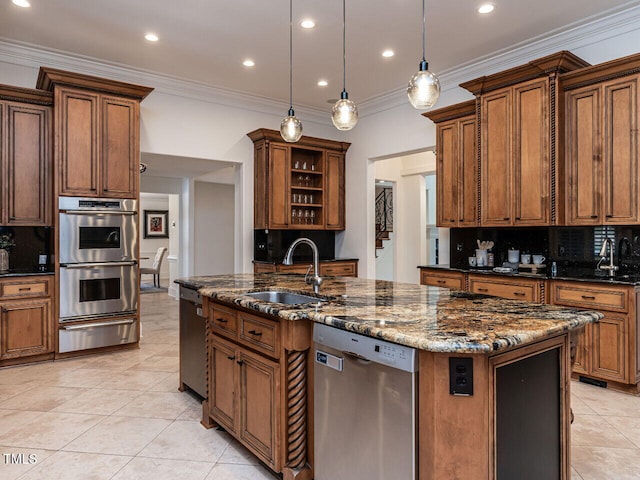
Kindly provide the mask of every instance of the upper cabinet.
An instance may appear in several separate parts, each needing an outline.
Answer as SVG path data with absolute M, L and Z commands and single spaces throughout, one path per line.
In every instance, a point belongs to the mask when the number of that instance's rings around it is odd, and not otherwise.
M 477 127 L 475 108 L 475 100 L 464 103 L 424 113 L 424 115 L 436 123 L 436 180 L 437 210 L 436 221 L 438 227 L 461 227 L 478 225 L 478 159 L 476 143 Z
M 638 70 L 640 66 L 640 55 L 634 55 L 563 75 L 562 83 L 565 94 L 566 116 L 566 159 L 567 163 L 566 186 L 567 193 L 566 210 L 568 225 L 598 225 L 635 224 L 640 222 L 640 205 L 638 199 L 638 113 L 640 106 L 638 98 Z
M 52 162 L 51 155 L 52 97 L 50 93 L 36 90 L 0 85 L 0 164 L 2 192 L 0 196 L 0 225 L 45 226 L 52 225 Z
M 254 229 L 333 230 L 345 230 L 345 205 L 344 201 L 345 181 L 345 156 L 349 143 L 304 136 L 297 143 L 285 143 L 277 130 L 259 129 L 247 134 L 254 143 Z
M 55 107 L 55 153 L 58 171 L 58 195 L 70 196 L 136 198 L 138 194 L 140 150 L 139 143 L 140 130 L 139 103 L 154 89 L 110 80 L 41 67 L 37 85 L 41 89 L 53 91 Z
M 556 141 L 562 131 L 562 109 L 558 107 L 558 90 L 559 74 L 587 66 L 586 62 L 568 52 L 563 51 L 509 70 L 463 83 L 461 86 L 477 96 L 480 130 L 480 226 L 542 226 L 563 223 L 563 213 L 556 210 L 556 197 L 562 194 L 559 182 L 562 171 L 561 145 Z

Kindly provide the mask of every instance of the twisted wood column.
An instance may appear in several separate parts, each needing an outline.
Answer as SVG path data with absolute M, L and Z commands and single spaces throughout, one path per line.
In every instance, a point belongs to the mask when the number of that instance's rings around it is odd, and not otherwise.
M 287 436 L 286 441 L 287 445 L 286 466 L 293 469 L 299 469 L 305 467 L 307 463 L 307 384 L 306 351 L 287 351 Z

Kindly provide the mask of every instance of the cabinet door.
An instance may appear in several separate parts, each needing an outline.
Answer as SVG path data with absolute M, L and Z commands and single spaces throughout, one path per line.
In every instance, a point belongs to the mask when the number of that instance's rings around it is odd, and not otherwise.
M 590 360 L 591 345 L 592 325 L 586 325 L 582 333 L 577 337 L 577 345 L 573 367 L 573 372 L 580 374 L 589 374 L 591 361 Z
M 275 144 L 270 144 L 268 176 L 269 189 L 268 228 L 277 229 L 285 229 L 289 228 L 290 220 L 289 195 L 290 169 L 290 150 L 287 146 Z
M 622 80 L 608 82 L 604 85 L 603 96 L 604 131 L 602 150 L 604 173 L 604 199 L 605 224 L 626 224 L 637 223 L 640 219 L 638 199 L 638 127 L 637 118 L 639 106 L 637 96 L 637 78 Z
M 344 200 L 345 192 L 345 158 L 343 154 L 331 152 L 327 152 L 325 160 L 325 189 L 324 193 L 325 215 L 325 229 L 330 230 L 345 230 L 345 204 Z
M 1 221 L 9 225 L 51 225 L 51 155 L 50 149 L 51 129 L 51 108 L 43 106 L 7 103 L 7 142 L 6 146 L 7 162 L 7 176 L 3 183 L 6 187 L 6 217 Z
M 98 95 L 79 90 L 55 87 L 54 99 L 56 107 L 56 152 L 59 164 L 59 193 L 63 195 L 84 196 L 98 196 L 98 157 L 99 153 L 98 144 L 99 140 L 98 115 L 99 106 Z
M 550 162 L 549 135 L 550 129 L 548 80 L 544 78 L 516 86 L 513 90 L 514 111 L 513 132 L 513 187 L 514 201 L 513 224 L 518 225 L 548 225 L 550 216 Z
M 237 416 L 236 395 L 237 385 L 236 381 L 237 364 L 238 360 L 235 347 L 215 336 L 209 336 L 208 350 L 210 374 L 208 390 L 209 413 L 230 432 L 237 432 Z
M 482 132 L 481 173 L 481 222 L 483 226 L 502 226 L 511 225 L 512 221 L 511 207 L 512 203 L 511 185 L 512 155 L 511 148 L 512 122 L 511 107 L 512 99 L 511 90 L 506 89 L 482 96 L 481 125 Z
M 437 138 L 436 142 L 437 148 L 436 182 L 437 206 L 437 225 L 440 227 L 450 227 L 457 226 L 458 220 L 458 181 L 459 164 L 458 157 L 458 122 L 455 120 L 437 125 Z
M 600 192 L 599 181 L 602 177 L 602 170 L 600 162 L 600 150 L 599 133 L 601 129 L 599 109 L 600 99 L 600 90 L 598 86 L 590 86 L 569 92 L 566 97 L 566 139 L 567 193 L 566 197 L 567 205 L 566 216 L 568 225 L 596 225 L 600 223 L 601 215 L 601 203 L 599 199 Z
M 40 300 L 16 301 L 3 303 L 0 307 L 0 359 L 6 359 L 53 352 L 51 325 L 52 320 L 50 307 L 52 302 L 48 299 Z
M 139 173 L 139 105 L 138 101 L 101 95 L 100 114 L 101 136 L 100 134 L 101 195 L 106 197 L 135 198 L 137 194 Z
M 248 351 L 242 350 L 240 354 L 240 407 L 241 423 L 240 438 L 259 456 L 276 471 L 280 470 L 279 462 L 276 456 L 276 448 L 278 444 L 279 418 L 280 404 L 278 392 L 279 388 L 279 365 L 261 356 Z
M 459 164 L 458 187 L 458 210 L 460 215 L 458 226 L 475 226 L 478 222 L 478 178 L 477 135 L 477 126 L 475 116 L 459 120 L 458 160 Z
M 594 376 L 615 381 L 625 382 L 627 376 L 626 373 L 627 338 L 625 325 L 629 319 L 625 316 L 605 313 L 605 316 L 598 322 L 591 325 L 592 331 L 592 345 L 593 343 L 591 372 Z

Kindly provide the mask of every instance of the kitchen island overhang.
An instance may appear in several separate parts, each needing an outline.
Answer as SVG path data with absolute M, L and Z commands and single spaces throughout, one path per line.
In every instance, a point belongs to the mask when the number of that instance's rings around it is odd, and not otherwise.
M 213 304 L 226 305 L 283 322 L 318 322 L 419 349 L 418 396 L 418 478 L 507 478 L 514 468 L 520 468 L 519 478 L 541 478 L 532 465 L 542 463 L 551 464 L 552 477 L 545 471 L 546 478 L 570 479 L 569 454 L 570 408 L 569 404 L 570 360 L 570 337 L 587 324 L 599 320 L 601 313 L 526 303 L 432 287 L 362 279 L 330 278 L 323 283 L 320 296 L 326 301 L 296 306 L 265 302 L 246 296 L 247 292 L 273 290 L 312 294 L 299 275 L 244 274 L 208 277 L 195 277 L 178 280 L 197 288 Z M 461 395 L 452 388 L 460 358 L 470 362 L 473 395 Z M 298 341 L 298 347 L 311 349 L 311 341 Z M 527 450 L 539 460 L 527 464 Z M 307 401 L 312 398 L 311 385 L 307 384 Z M 313 365 L 309 360 L 306 368 L 312 375 Z M 306 460 L 312 472 L 312 454 Z M 307 442 L 313 444 L 312 431 Z M 549 431 L 555 441 L 549 442 Z

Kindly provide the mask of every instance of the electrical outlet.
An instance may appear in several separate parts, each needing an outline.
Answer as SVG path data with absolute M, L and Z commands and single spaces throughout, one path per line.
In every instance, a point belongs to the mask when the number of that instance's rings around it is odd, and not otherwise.
M 463 358 L 459 357 L 449 357 L 450 381 L 450 395 L 456 395 L 469 396 L 473 395 L 473 359 L 468 357 Z
M 464 248 L 463 244 L 461 243 L 457 243 L 456 248 L 457 252 L 462 252 Z

